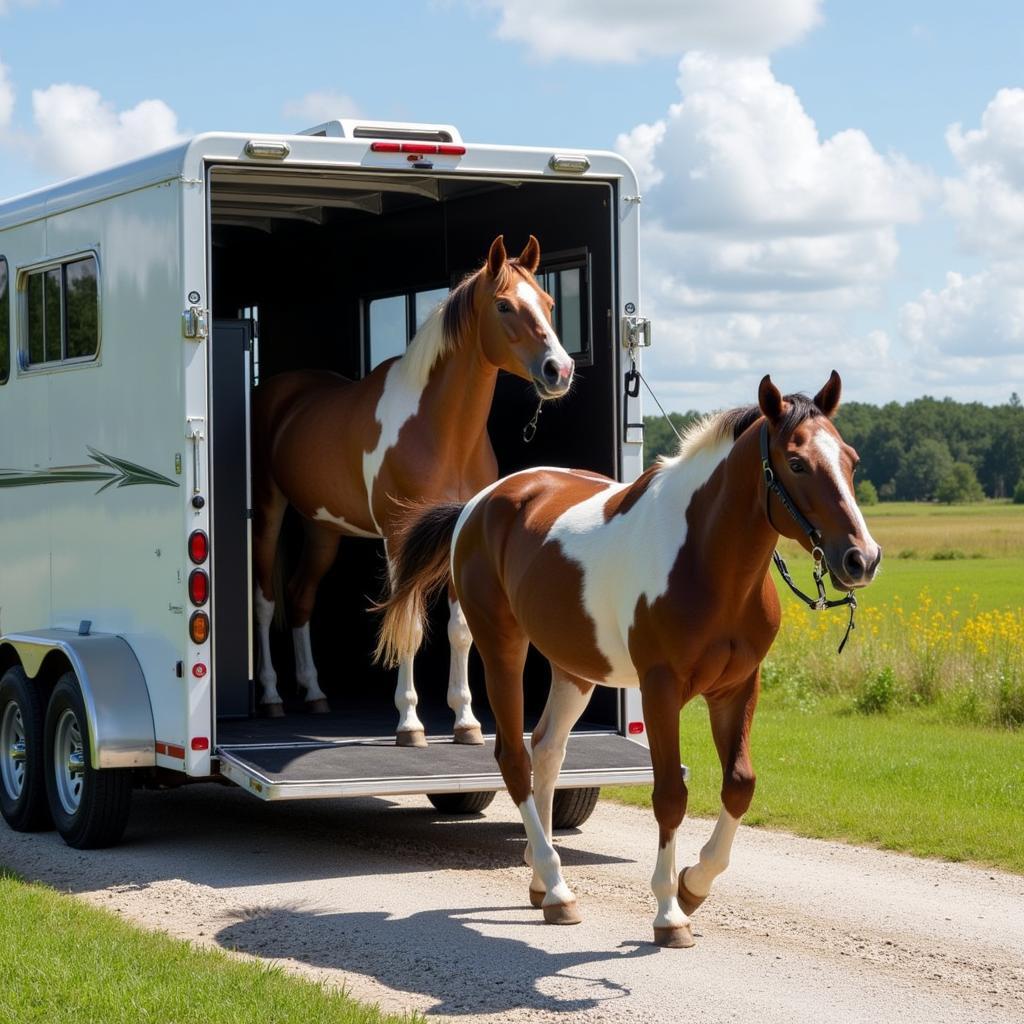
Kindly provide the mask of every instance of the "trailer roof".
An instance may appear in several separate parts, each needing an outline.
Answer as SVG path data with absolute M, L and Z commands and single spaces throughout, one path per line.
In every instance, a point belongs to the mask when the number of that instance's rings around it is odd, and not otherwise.
M 169 148 L 87 175 L 49 186 L 0 202 L 0 230 L 168 181 L 202 182 L 206 162 L 269 168 L 300 167 L 357 167 L 369 172 L 402 171 L 415 175 L 426 173 L 470 173 L 490 175 L 543 176 L 559 180 L 624 178 L 626 189 L 637 192 L 636 176 L 622 156 L 612 152 L 546 147 L 501 146 L 465 143 L 465 153 L 422 157 L 413 165 L 414 156 L 401 152 L 376 152 L 372 137 L 271 133 L 204 133 Z M 246 145 L 253 142 L 284 146 L 286 156 L 252 156 Z M 568 172 L 554 168 L 555 157 L 585 158 L 586 170 Z

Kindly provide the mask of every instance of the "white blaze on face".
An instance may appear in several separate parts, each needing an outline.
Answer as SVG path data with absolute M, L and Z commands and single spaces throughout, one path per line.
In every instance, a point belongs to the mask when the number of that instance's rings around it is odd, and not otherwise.
M 842 469 L 840 447 L 837 439 L 825 430 L 818 430 L 812 443 L 822 457 L 829 473 L 839 491 L 840 497 L 852 516 L 859 537 L 863 537 L 868 547 L 865 553 L 869 563 L 877 556 L 878 546 L 872 537 Z
M 548 351 L 546 357 L 555 359 L 561 369 L 567 368 L 571 362 L 571 358 L 565 350 L 542 309 L 537 291 L 527 281 L 519 281 L 516 286 L 516 293 L 519 298 L 532 311 L 538 322 L 545 332 L 545 339 Z

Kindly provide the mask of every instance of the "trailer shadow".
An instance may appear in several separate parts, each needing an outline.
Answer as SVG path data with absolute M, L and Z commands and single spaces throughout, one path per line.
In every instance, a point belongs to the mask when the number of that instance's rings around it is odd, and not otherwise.
M 168 792 L 136 792 L 128 831 L 121 845 L 108 850 L 80 851 L 69 849 L 55 833 L 16 834 L 0 828 L 0 860 L 24 875 L 69 891 L 93 891 L 104 888 L 142 888 L 174 878 L 220 890 L 297 882 L 423 873 L 449 869 L 499 869 L 521 864 L 525 836 L 519 822 L 491 820 L 483 814 L 453 818 L 441 815 L 424 800 L 422 809 L 375 798 L 299 802 L 263 803 L 235 788 L 203 786 Z M 612 857 L 559 845 L 565 866 L 633 862 L 632 858 Z
M 425 995 L 437 1001 L 426 1012 L 448 1016 L 506 1012 L 523 1009 L 567 1012 L 589 1010 L 632 994 L 629 987 L 613 979 L 600 966 L 659 953 L 652 943 L 624 942 L 615 950 L 576 949 L 554 953 L 531 943 L 528 936 L 546 928 L 537 911 L 519 906 L 430 910 L 396 918 L 384 912 L 319 913 L 294 907 L 256 908 L 238 913 L 239 919 L 221 929 L 214 938 L 222 947 L 264 958 L 294 961 L 319 969 L 335 970 L 372 978 L 393 991 Z M 525 934 L 523 939 L 493 934 L 493 929 L 511 927 Z

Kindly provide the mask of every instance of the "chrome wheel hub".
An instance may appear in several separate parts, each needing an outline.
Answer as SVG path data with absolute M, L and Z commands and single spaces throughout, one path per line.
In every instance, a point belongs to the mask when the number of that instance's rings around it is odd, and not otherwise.
M 25 731 L 20 706 L 13 700 L 7 703 L 0 718 L 0 780 L 8 797 L 16 801 L 23 791 L 25 779 L 26 745 Z
M 71 709 L 64 709 L 57 722 L 54 735 L 53 764 L 57 794 L 64 811 L 70 815 L 76 814 L 80 804 L 83 790 L 85 763 L 81 730 L 77 717 Z

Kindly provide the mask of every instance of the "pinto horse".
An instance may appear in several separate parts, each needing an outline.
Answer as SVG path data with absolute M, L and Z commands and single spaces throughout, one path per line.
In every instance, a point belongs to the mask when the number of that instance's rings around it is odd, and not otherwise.
M 385 613 L 377 656 L 391 663 L 411 649 L 425 598 L 451 575 L 485 668 L 487 692 L 496 721 L 495 754 L 508 790 L 521 813 L 528 838 L 527 863 L 532 863 L 531 901 L 549 923 L 576 923 L 581 919 L 551 841 L 552 797 L 569 733 L 597 685 L 640 688 L 654 771 L 653 808 L 659 827 L 659 850 L 651 885 L 659 906 L 653 927 L 658 945 L 692 946 L 690 918 L 728 863 L 733 838 L 755 790 L 749 736 L 759 689 L 760 665 L 780 626 L 780 604 L 769 570 L 779 535 L 795 538 L 827 567 L 834 586 L 847 592 L 871 582 L 882 558 L 853 497 L 852 476 L 858 457 L 830 422 L 840 400 L 841 381 L 835 372 L 813 400 L 799 394 L 783 397 L 767 375 L 760 384 L 759 405 L 710 416 L 686 435 L 677 456 L 661 460 L 629 485 L 577 470 L 537 468 L 510 475 L 466 502 L 427 510 L 407 525 L 394 549 L 394 586 Z M 679 710 L 696 695 L 704 696 L 722 768 L 721 815 L 697 862 L 677 875 L 674 838 L 686 810 L 687 792 L 680 765 Z M 532 764 L 523 742 L 523 668 L 529 642 L 550 660 L 553 675 L 548 700 L 532 738 Z
M 382 538 L 389 553 L 399 511 L 410 501 L 463 501 L 497 478 L 497 464 L 486 426 L 499 369 L 533 382 L 540 400 L 558 398 L 570 389 L 574 366 L 552 327 L 553 302 L 533 277 L 540 260 L 540 246 L 532 234 L 518 259 L 508 260 L 501 235 L 492 242 L 485 265 L 458 285 L 419 330 L 403 356 L 383 363 L 357 383 L 325 371 L 295 371 L 274 376 L 257 388 L 253 410 L 254 562 L 261 702 L 267 714 L 283 714 L 270 652 L 269 633 L 274 613 L 273 571 L 279 534 L 288 503 L 303 516 L 304 543 L 298 567 L 286 590 L 288 617 L 293 631 L 296 677 L 311 712 L 328 711 L 310 648 L 309 624 L 318 585 L 334 561 L 341 536 Z M 473 714 L 468 679 L 468 654 L 472 639 L 457 600 L 450 600 L 451 667 L 447 701 L 455 714 L 454 739 L 462 743 L 483 743 L 479 723 Z M 413 647 L 399 664 L 395 702 L 399 712 L 398 745 L 426 746 L 424 728 L 417 714 L 413 672 Z

